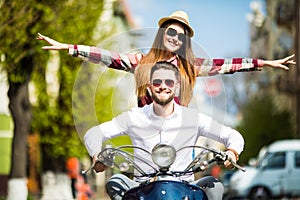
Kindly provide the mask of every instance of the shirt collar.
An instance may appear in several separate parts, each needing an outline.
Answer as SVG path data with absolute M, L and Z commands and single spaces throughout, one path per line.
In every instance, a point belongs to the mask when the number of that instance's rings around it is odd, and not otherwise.
M 178 66 L 178 59 L 177 55 L 175 55 L 168 60 L 166 61 L 169 62 L 175 65 L 176 66 Z
M 165 118 L 163 118 L 155 114 L 153 106 L 153 103 L 150 104 L 149 110 L 148 114 L 150 119 L 167 119 L 176 118 L 181 113 L 182 109 L 180 105 L 178 105 L 173 99 L 174 109 L 174 110 L 172 114 Z

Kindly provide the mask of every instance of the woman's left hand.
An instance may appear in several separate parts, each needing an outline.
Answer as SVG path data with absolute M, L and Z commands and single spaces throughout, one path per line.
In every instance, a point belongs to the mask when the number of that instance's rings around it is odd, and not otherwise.
M 282 59 L 274 60 L 263 60 L 263 66 L 271 67 L 274 68 L 278 68 L 286 70 L 289 70 L 289 67 L 285 66 L 288 64 L 293 64 L 293 65 L 297 63 L 293 60 L 293 59 L 295 55 L 293 53 L 293 55 L 286 57 Z

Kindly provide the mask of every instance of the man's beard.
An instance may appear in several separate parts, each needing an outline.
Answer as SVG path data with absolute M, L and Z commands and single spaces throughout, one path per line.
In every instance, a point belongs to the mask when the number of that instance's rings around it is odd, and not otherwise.
M 169 103 L 174 99 L 175 93 L 174 93 L 170 96 L 168 97 L 170 98 L 164 99 L 159 99 L 155 92 L 152 92 L 153 96 L 152 94 L 153 101 L 162 106 L 164 106 Z

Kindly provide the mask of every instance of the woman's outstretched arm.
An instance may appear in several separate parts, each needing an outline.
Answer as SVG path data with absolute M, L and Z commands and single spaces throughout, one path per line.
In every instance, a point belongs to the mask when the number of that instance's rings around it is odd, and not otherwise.
M 263 64 L 263 66 L 269 67 L 282 69 L 287 70 L 289 70 L 288 64 L 292 64 L 295 65 L 296 63 L 293 59 L 295 55 L 293 53 L 293 55 L 285 57 L 286 58 L 275 60 L 262 60 Z
M 295 65 L 296 63 L 293 59 L 295 55 L 291 55 L 286 57 L 282 59 L 274 60 L 266 60 L 250 58 L 242 58 L 220 59 L 210 59 L 196 58 L 195 62 L 195 66 L 197 71 L 197 76 L 211 76 L 219 74 L 231 74 L 236 72 L 255 71 L 259 71 L 263 69 L 265 67 L 269 67 L 278 69 L 289 70 L 289 69 L 288 65 L 293 64 L 291 65 Z
M 110 68 L 127 71 L 129 72 L 133 72 L 135 68 L 139 63 L 139 62 L 143 56 L 141 53 L 128 54 L 124 54 L 91 46 L 79 45 L 68 44 L 59 42 L 51 38 L 38 33 L 38 37 L 36 39 L 45 41 L 50 45 L 41 47 L 44 50 L 67 50 L 69 54 L 75 57 L 97 64 L 101 63 Z

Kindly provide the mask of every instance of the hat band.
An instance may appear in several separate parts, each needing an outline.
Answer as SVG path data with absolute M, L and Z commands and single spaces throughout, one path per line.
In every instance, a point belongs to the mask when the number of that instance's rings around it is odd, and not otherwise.
M 189 25 L 189 22 L 184 18 L 177 16 L 173 16 L 174 19 L 177 19 L 184 22 L 185 24 Z

